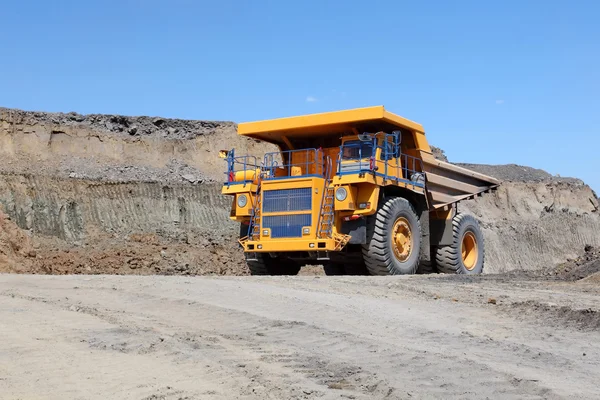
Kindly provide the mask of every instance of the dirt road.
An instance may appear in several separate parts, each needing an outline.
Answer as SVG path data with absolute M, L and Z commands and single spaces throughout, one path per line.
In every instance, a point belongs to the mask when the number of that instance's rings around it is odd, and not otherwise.
M 514 282 L 487 276 L 475 279 L 427 277 L 250 277 L 229 278 L 133 276 L 44 276 L 0 275 L 0 399 L 401 399 L 430 398 L 600 398 L 600 323 L 598 308 L 600 292 L 599 284 L 529 281 Z

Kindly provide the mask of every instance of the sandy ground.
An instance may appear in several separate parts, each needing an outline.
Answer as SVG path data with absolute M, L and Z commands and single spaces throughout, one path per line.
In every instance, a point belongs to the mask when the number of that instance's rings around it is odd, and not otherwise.
M 492 276 L 475 278 L 419 276 L 403 277 L 262 277 L 54 276 L 0 275 L 0 399 L 302 399 L 529 398 L 600 398 L 600 358 L 599 285 L 585 282 L 515 281 Z

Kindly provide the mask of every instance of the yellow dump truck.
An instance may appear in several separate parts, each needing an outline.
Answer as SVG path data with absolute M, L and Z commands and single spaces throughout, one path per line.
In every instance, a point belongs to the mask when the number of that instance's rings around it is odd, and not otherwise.
M 230 218 L 240 223 L 240 243 L 243 248 L 250 271 L 255 275 L 296 275 L 303 265 L 323 265 L 327 275 L 359 274 L 388 275 L 434 272 L 469 274 L 481 274 L 484 264 L 484 240 L 478 221 L 470 215 L 458 213 L 457 204 L 462 200 L 474 198 L 497 188 L 499 183 L 496 179 L 435 159 L 421 125 L 386 111 L 383 106 L 362 108 L 238 124 L 238 135 L 274 144 L 281 151 L 265 154 L 262 159 L 246 155 L 238 156 L 234 150 L 220 151 L 227 164 L 226 180 L 221 193 L 233 196 Z

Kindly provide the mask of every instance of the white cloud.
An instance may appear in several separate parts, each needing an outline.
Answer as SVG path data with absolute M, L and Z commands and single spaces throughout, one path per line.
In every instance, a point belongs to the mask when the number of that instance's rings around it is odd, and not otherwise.
M 319 100 L 315 97 L 311 96 L 307 96 L 306 98 L 306 102 L 316 102 Z
M 504 103 L 505 101 L 503 99 L 499 99 L 494 102 L 499 105 Z

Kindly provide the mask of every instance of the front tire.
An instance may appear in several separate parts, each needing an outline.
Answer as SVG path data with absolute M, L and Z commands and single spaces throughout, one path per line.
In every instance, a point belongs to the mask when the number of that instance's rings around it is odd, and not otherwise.
M 256 253 L 256 260 L 246 260 L 251 275 L 298 275 L 301 268 L 299 264 L 288 258 L 280 257 L 272 258 L 268 253 Z
M 299 264 L 288 258 L 284 257 L 272 257 L 267 253 L 255 253 L 256 257 L 256 260 L 246 260 L 246 263 L 251 275 L 298 275 L 301 268 Z M 240 226 L 240 238 L 247 236 L 249 229 L 249 225 L 241 223 Z
M 421 226 L 417 215 L 412 205 L 407 199 L 399 197 L 389 197 L 383 202 L 375 215 L 369 217 L 367 221 L 367 244 L 363 246 L 363 256 L 367 268 L 371 275 L 391 275 L 414 274 L 419 264 L 421 241 Z
M 436 263 L 440 272 L 454 274 L 482 274 L 484 265 L 484 241 L 482 232 L 478 222 L 473 216 L 465 214 L 458 214 L 452 219 L 453 237 L 453 241 L 451 245 L 445 246 L 439 246 L 436 251 Z
M 327 276 L 348 275 L 371 275 L 366 267 L 364 259 L 360 248 L 352 250 L 359 250 L 348 252 L 342 254 L 336 255 L 334 259 L 324 264 L 324 271 Z

